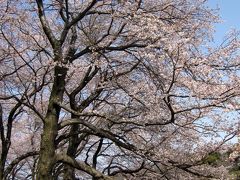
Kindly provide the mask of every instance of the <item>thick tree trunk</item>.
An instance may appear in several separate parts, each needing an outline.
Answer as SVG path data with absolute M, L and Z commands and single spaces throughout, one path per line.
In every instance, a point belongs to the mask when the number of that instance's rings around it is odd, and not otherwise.
M 75 158 L 80 141 L 78 135 L 78 134 L 74 135 L 69 139 L 69 145 L 67 151 L 67 155 L 73 158 Z M 67 164 L 65 164 L 64 167 L 64 175 L 63 179 L 66 180 L 73 180 L 77 179 L 75 177 L 75 173 L 74 168 Z M 70 132 L 71 133 L 77 132 L 79 129 L 79 125 L 72 125 Z M 72 117 L 75 118 L 74 114 Z
M 2 145 L 1 149 L 2 151 L 0 161 L 0 179 L 4 179 L 5 173 L 4 173 L 6 161 L 9 148 L 10 145 L 11 144 L 5 141 L 7 140 L 3 139 L 2 140 Z
M 8 150 L 9 148 L 7 147 L 11 146 L 7 143 L 5 142 L 3 143 L 2 144 L 2 152 L 0 162 L 0 179 L 4 179 L 5 174 L 4 173 L 6 160 L 7 158 Z
M 3 179 L 4 175 L 4 165 L 1 159 L 0 164 L 0 179 Z
M 38 165 L 37 170 L 37 179 L 40 180 L 51 180 L 53 179 L 52 174 L 53 167 L 55 163 L 55 150 L 56 148 L 55 141 L 57 134 L 58 130 L 57 128 L 60 111 L 60 107 L 54 102 L 61 102 L 63 98 L 64 89 L 65 83 L 65 78 L 67 73 L 67 69 L 62 67 L 56 66 L 55 69 L 55 75 L 54 82 L 51 93 L 47 112 L 45 119 L 42 136 L 41 137 L 40 153 Z
M 3 117 L 2 107 L 0 103 L 0 131 L 1 139 L 2 143 L 1 141 L 2 146 L 1 148 L 2 152 L 0 160 L 0 179 L 3 179 L 4 173 L 4 169 L 6 158 L 6 148 L 4 131 L 3 122 L 2 115 Z
M 20 104 L 18 103 L 11 111 L 9 115 L 7 129 L 7 134 L 5 138 L 5 136 L 3 122 L 3 112 L 1 103 L 0 105 L 0 128 L 1 144 L 1 148 L 0 165 L 0 178 L 1 180 L 5 178 L 4 176 L 6 175 L 5 172 L 5 166 L 9 149 L 9 148 L 11 144 L 11 140 L 10 142 L 11 136 L 12 120 L 13 120 L 12 117 L 17 109 L 19 108 Z

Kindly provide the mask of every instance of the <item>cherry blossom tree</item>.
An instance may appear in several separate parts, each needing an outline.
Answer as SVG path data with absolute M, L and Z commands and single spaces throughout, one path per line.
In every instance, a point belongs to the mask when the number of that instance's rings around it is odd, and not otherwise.
M 228 142 L 238 135 L 239 83 L 239 47 L 238 32 L 231 31 L 220 46 L 216 47 L 209 46 L 212 36 L 213 26 L 219 19 L 215 11 L 208 8 L 205 0 L 163 0 L 155 1 L 129 0 L 125 1 L 105 0 L 89 0 L 75 1 L 71 0 L 35 1 L 30 0 L 8 1 L 1 1 L 0 79 L 1 90 L 0 99 L 0 120 L 1 142 L 0 179 L 30 179 L 47 180 L 60 179 L 71 180 L 79 178 L 86 179 L 177 179 L 224 178 L 228 176 L 226 167 L 210 164 L 209 157 L 228 148 Z

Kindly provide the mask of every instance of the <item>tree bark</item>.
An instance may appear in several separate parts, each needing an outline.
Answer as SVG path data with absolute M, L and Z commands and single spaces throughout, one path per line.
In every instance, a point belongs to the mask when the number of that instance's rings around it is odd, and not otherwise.
M 0 162 L 0 179 L 3 179 L 4 175 L 5 175 L 4 170 L 7 156 L 8 150 L 8 148 L 4 145 L 2 148 L 2 152 Z
M 60 111 L 60 107 L 54 102 L 61 102 L 63 98 L 64 89 L 65 85 L 65 79 L 67 72 L 67 68 L 56 66 L 54 72 L 55 78 L 54 76 L 54 81 L 50 97 L 49 102 L 48 108 L 44 123 L 43 132 L 41 136 L 40 154 L 37 169 L 37 179 L 40 180 L 51 180 L 53 179 L 52 172 L 55 162 L 55 148 L 56 150 L 55 140 L 58 132 L 58 128 L 57 128 Z
M 74 159 L 63 153 L 59 153 L 57 154 L 56 155 L 56 160 L 59 162 L 63 162 L 61 163 L 67 164 L 71 166 L 84 172 L 85 172 L 93 177 L 94 177 L 99 180 L 113 180 L 113 177 L 107 176 L 102 173 L 101 172 L 96 170 L 90 166 L 85 164 L 86 163 L 75 159 Z
M 77 134 L 75 135 L 71 137 L 70 137 L 69 141 L 69 145 L 67 151 L 67 155 L 71 157 L 71 158 L 75 158 L 76 152 L 77 154 L 77 149 L 79 145 L 80 141 L 78 136 Z M 73 167 L 67 164 L 65 164 L 64 167 L 64 175 L 63 179 L 66 180 L 73 180 L 77 179 L 75 177 L 75 172 Z M 76 125 L 71 126 L 71 130 L 70 133 L 73 133 L 78 131 L 79 130 L 79 126 L 78 124 Z

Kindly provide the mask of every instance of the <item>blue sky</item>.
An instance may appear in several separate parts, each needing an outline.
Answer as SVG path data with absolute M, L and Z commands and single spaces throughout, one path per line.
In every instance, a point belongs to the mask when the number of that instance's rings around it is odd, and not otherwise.
M 234 28 L 238 30 L 240 30 L 240 0 L 208 0 L 209 7 L 216 9 L 216 8 L 220 8 L 219 14 L 222 19 L 224 22 L 220 24 L 216 24 L 216 33 L 214 34 L 214 38 L 216 43 L 220 43 L 224 36 L 230 29 Z

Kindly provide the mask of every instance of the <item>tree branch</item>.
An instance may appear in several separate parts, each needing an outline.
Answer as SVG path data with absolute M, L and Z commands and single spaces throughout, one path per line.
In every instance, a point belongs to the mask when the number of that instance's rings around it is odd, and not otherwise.
M 53 34 L 48 22 L 46 18 L 43 5 L 43 1 L 41 0 L 36 0 L 38 9 L 39 18 L 42 25 L 43 30 L 47 37 L 49 41 L 53 48 L 54 49 L 56 49 L 57 44 L 56 46 L 56 44 L 57 40 Z
M 63 153 L 58 153 L 60 154 L 56 154 L 56 160 L 57 162 L 61 162 L 69 165 L 79 170 L 83 171 L 99 180 L 113 180 L 113 178 L 105 175 L 91 167 L 92 166 L 87 165 L 83 162 L 82 161 L 78 161 Z
M 86 13 L 97 3 L 97 0 L 92 0 L 92 1 L 89 6 L 88 6 L 80 13 L 74 18 L 73 18 L 71 22 L 68 23 L 66 20 L 65 26 L 61 34 L 60 39 L 60 44 L 62 45 L 64 42 L 71 27 L 77 23 L 78 22 L 85 17 Z
M 38 151 L 31 151 L 33 152 L 29 152 L 20 156 L 11 162 L 7 168 L 6 169 L 4 175 L 5 173 L 5 179 L 6 177 L 6 176 L 10 174 L 10 173 L 17 164 L 24 159 L 31 156 L 38 155 Z

